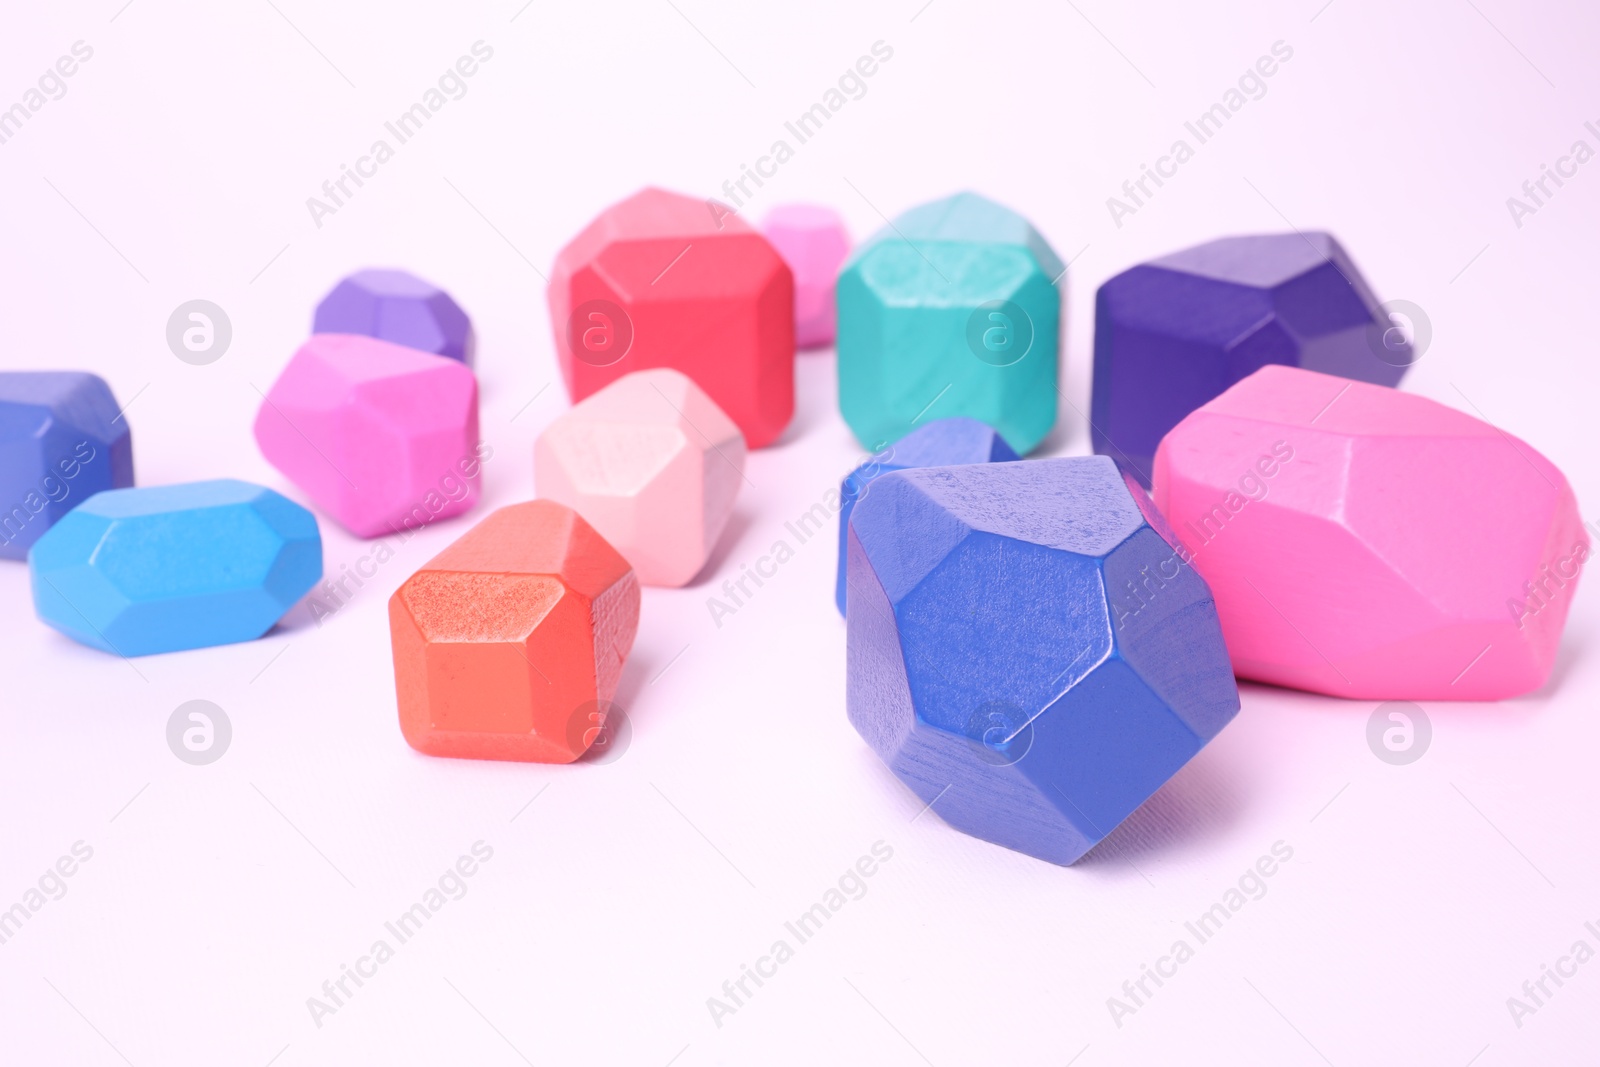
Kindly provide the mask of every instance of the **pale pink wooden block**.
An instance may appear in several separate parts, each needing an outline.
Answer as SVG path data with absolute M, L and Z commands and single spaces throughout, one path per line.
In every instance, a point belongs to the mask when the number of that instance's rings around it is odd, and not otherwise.
M 849 250 L 850 242 L 842 218 L 830 208 L 807 204 L 789 204 L 774 208 L 763 221 L 763 233 L 789 266 L 794 277 L 796 345 L 803 348 L 827 346 L 834 341 L 836 319 L 834 289 L 837 273 Z
M 473 372 L 460 361 L 364 336 L 317 333 L 297 351 L 269 391 L 255 421 L 254 434 L 265 457 L 319 507 L 355 535 L 367 538 L 417 527 L 470 510 L 480 494 L 477 384 Z
M 679 371 L 662 368 L 629 373 L 580 402 L 545 428 L 535 444 L 535 484 L 539 496 L 572 507 L 631 563 L 641 583 L 660 586 L 683 586 L 703 568 L 728 520 L 743 477 L 746 446 L 738 427 L 695 383 Z
M 1159 443 L 1152 495 L 1215 596 L 1235 672 L 1241 677 L 1353 699 L 1494 700 L 1542 687 L 1551 672 L 1569 606 L 1591 544 L 1563 473 L 1527 444 L 1469 415 L 1419 396 L 1276 364 L 1259 370 L 1184 419 Z M 1140 597 L 1160 597 L 1158 583 L 1147 583 Z

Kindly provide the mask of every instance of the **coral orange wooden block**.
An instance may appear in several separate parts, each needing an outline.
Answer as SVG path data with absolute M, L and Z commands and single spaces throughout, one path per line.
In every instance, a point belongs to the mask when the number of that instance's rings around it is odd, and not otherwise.
M 585 754 L 609 706 L 637 629 L 640 599 L 638 582 L 625 559 L 574 511 L 551 501 L 537 500 L 496 510 L 409 578 L 390 599 L 389 611 L 401 729 L 409 745 L 428 755 L 568 764 Z

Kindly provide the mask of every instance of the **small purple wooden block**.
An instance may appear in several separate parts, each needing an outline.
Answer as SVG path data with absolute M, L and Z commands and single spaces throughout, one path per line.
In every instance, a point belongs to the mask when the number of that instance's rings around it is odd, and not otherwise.
M 387 269 L 367 269 L 346 277 L 317 304 L 312 333 L 334 333 L 364 335 L 460 361 L 471 367 L 475 352 L 475 334 L 468 316 L 446 291 L 406 271 Z

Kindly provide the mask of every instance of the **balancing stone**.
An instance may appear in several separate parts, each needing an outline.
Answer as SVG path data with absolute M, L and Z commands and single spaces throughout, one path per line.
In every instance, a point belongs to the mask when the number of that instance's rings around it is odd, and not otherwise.
M 1210 590 L 1181 560 L 1174 539 L 1144 493 L 1103 456 L 907 470 L 883 475 L 854 510 L 850 524 L 847 635 L 847 707 L 851 722 L 892 771 L 947 823 L 974 836 L 1062 865 L 1078 859 L 1154 793 L 1237 713 L 1239 701 Z

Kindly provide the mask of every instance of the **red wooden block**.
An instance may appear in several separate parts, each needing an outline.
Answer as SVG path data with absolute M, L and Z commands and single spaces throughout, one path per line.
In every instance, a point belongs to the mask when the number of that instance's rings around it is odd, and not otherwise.
M 388 602 L 401 728 L 407 742 L 418 751 L 437 756 L 561 763 L 577 760 L 596 738 L 638 627 L 640 588 L 628 563 L 574 511 L 554 502 L 537 500 L 497 509 L 406 580 Z
M 794 409 L 794 284 L 790 269 L 766 239 L 734 214 L 712 211 L 706 202 L 648 187 L 605 210 L 558 254 L 547 290 L 560 368 L 571 399 L 578 402 L 627 372 L 668 366 L 689 376 L 736 422 L 752 449 L 772 443 L 789 423 Z

